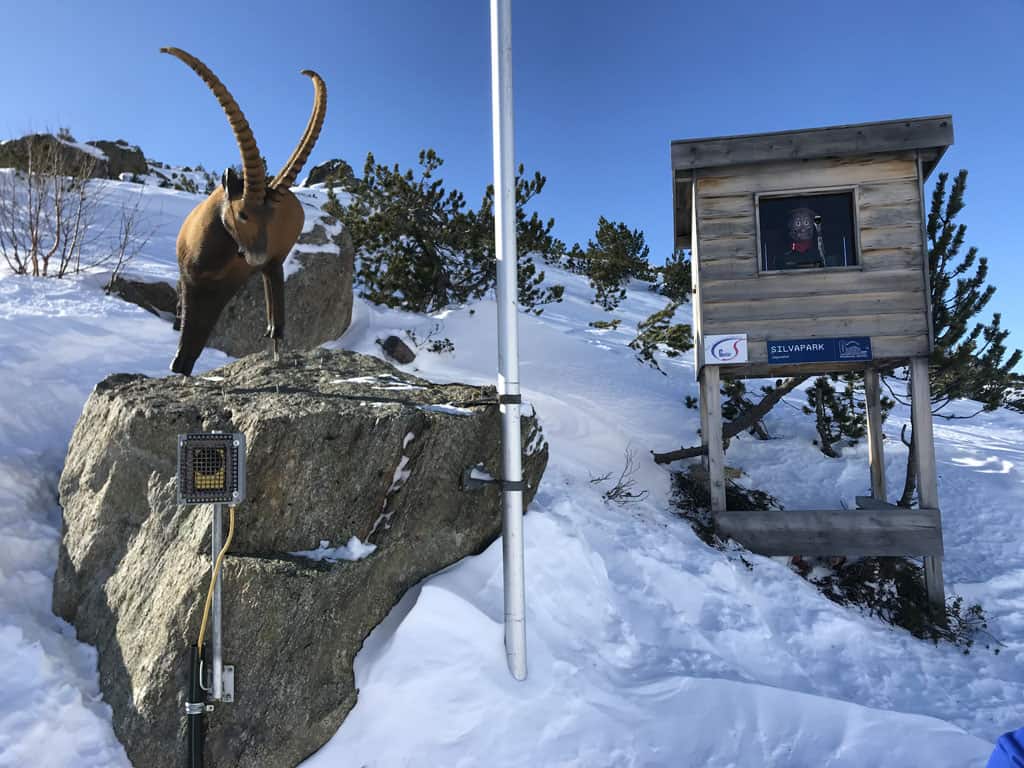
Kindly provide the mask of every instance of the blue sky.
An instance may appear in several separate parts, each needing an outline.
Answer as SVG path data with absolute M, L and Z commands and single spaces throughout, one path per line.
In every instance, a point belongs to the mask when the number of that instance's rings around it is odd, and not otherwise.
M 938 2 L 719 2 L 512 0 L 517 160 L 549 178 L 536 209 L 556 219 L 556 235 L 570 243 L 591 237 L 600 214 L 644 230 L 657 262 L 671 252 L 670 140 L 953 113 L 956 139 L 939 170 L 970 169 L 967 204 L 960 220 L 968 225 L 968 238 L 990 262 L 990 279 L 999 289 L 990 307 L 1002 312 L 1016 344 L 1024 347 L 1024 278 L 1020 250 L 1024 107 L 1024 1 Z M 340 155 L 360 171 L 368 150 L 381 162 L 412 166 L 420 148 L 433 147 L 445 160 L 444 178 L 475 206 L 491 176 L 488 0 L 284 2 L 0 2 L 4 43 L 0 48 L 0 138 L 67 125 L 78 139 L 125 138 L 162 161 L 220 169 L 239 160 L 230 131 L 212 95 L 181 62 L 157 52 L 164 44 L 181 47 L 204 59 L 230 88 L 248 117 L 273 170 L 284 162 L 303 130 L 311 104 L 311 86 L 298 70 L 311 67 L 323 75 L 330 91 L 327 123 L 310 163 Z

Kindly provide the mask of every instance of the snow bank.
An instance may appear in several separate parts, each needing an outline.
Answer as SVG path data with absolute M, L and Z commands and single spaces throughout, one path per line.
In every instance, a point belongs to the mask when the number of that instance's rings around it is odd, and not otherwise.
M 984 605 L 1002 653 L 933 645 L 830 602 L 778 560 L 708 549 L 669 508 L 669 471 L 646 460 L 647 452 L 695 442 L 698 416 L 682 404 L 695 390 L 692 355 L 661 361 L 667 376 L 637 362 L 627 345 L 639 321 L 666 303 L 643 284 L 634 284 L 623 307 L 611 316 L 591 305 L 585 280 L 547 268 L 549 277 L 567 285 L 565 302 L 520 320 L 523 396 L 537 411 L 552 451 L 547 475 L 525 521 L 529 681 L 517 685 L 507 673 L 502 642 L 501 552 L 498 543 L 414 588 L 366 643 L 355 664 L 361 700 L 333 740 L 305 763 L 310 766 L 840 766 L 980 766 L 998 734 L 1024 724 L 1024 483 L 1024 419 L 1003 410 L 968 421 L 938 422 L 935 428 L 949 589 Z M 54 491 L 68 437 L 92 385 L 114 370 L 163 375 L 177 341 L 168 323 L 100 292 L 101 275 L 64 281 L 0 277 L 0 373 L 6 387 L 0 405 L 0 672 L 7 683 L 0 709 L 0 765 L 97 767 L 127 765 L 99 693 L 94 652 L 48 611 L 61 522 Z M 841 460 L 826 459 L 810 444 L 814 424 L 799 411 L 805 395 L 796 391 L 767 418 L 774 441 L 733 440 L 726 461 L 746 471 L 742 481 L 776 495 L 788 508 L 838 506 L 870 488 L 865 445 L 846 450 Z M 495 304 L 487 301 L 430 318 L 356 302 L 351 330 L 331 345 L 379 355 L 376 339 L 411 328 L 424 337 L 437 322 L 456 345 L 453 354 L 419 354 L 412 371 L 433 380 L 492 384 L 496 370 Z M 131 272 L 145 279 L 175 279 L 173 239 L 182 218 L 201 196 L 111 181 L 109 212 L 139 193 L 157 231 Z M 605 504 L 596 476 L 621 470 L 627 449 L 638 456 L 637 486 L 651 491 L 645 502 L 624 507 Z M 885 428 L 890 494 L 896 491 L 906 453 L 894 436 L 910 414 L 897 406 Z M 200 374 L 226 360 L 210 349 L 202 356 Z M 588 322 L 620 317 L 620 328 L 597 331 Z

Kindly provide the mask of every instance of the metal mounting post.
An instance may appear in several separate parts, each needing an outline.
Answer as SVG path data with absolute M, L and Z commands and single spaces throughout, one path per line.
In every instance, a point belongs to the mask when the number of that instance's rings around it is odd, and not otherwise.
M 212 605 L 212 627 L 211 631 L 212 649 L 212 666 L 211 699 L 217 701 L 222 700 L 223 688 L 222 624 L 222 598 L 221 591 L 222 581 L 221 574 L 218 572 L 214 587 Z M 217 557 L 223 545 L 223 504 L 215 504 L 211 529 L 211 569 L 215 566 Z

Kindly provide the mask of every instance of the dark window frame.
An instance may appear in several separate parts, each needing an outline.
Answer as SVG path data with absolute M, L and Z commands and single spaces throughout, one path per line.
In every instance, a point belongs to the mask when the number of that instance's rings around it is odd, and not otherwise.
M 803 275 L 830 272 L 864 271 L 862 250 L 860 240 L 859 207 L 859 185 L 843 185 L 832 187 L 816 187 L 760 192 L 754 194 L 755 231 L 755 255 L 758 277 L 765 277 L 783 275 Z M 761 231 L 761 215 L 760 203 L 762 199 L 776 199 L 794 197 L 812 197 L 818 195 L 832 195 L 850 192 L 852 200 L 852 208 L 853 249 L 856 257 L 856 264 L 845 266 L 827 266 L 814 269 L 766 269 L 762 262 Z

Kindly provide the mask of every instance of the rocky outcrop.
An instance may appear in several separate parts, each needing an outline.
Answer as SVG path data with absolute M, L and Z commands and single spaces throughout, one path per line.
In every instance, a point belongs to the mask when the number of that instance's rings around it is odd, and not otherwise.
M 70 135 L 59 138 L 49 134 L 30 134 L 0 143 L 0 168 L 8 167 L 27 172 L 30 168 L 43 169 L 43 173 L 53 172 L 54 168 L 59 175 L 83 178 L 108 178 L 108 161 L 99 150 L 91 149 L 86 145 L 76 143 Z
M 122 140 L 115 141 L 97 140 L 86 142 L 100 150 L 106 155 L 106 163 L 105 174 L 107 178 L 118 179 L 122 173 L 141 175 L 146 175 L 149 171 L 146 159 L 141 149 Z
M 224 573 L 224 661 L 236 665 L 235 703 L 219 705 L 207 718 L 207 764 L 259 768 L 295 765 L 331 738 L 357 699 L 351 663 L 366 637 L 409 588 L 428 575 L 488 546 L 500 533 L 500 498 L 496 485 L 472 493 L 459 490 L 463 470 L 479 464 L 493 476 L 500 476 L 500 421 L 493 388 L 432 384 L 394 369 L 378 359 L 345 352 L 318 351 L 287 355 L 276 365 L 265 355 L 253 356 L 189 381 L 117 374 L 99 383 L 87 402 L 71 441 L 59 488 L 65 521 L 54 588 L 54 612 L 73 623 L 80 639 L 97 647 L 101 689 L 113 712 L 114 728 L 136 767 L 183 766 L 183 709 L 188 645 L 196 640 L 209 573 L 209 506 L 178 507 L 175 488 L 176 434 L 201 430 L 244 431 L 248 445 L 247 494 L 237 511 L 237 528 Z M 313 549 L 322 539 L 342 544 L 354 536 L 377 547 L 365 560 L 321 563 L 287 553 Z M 546 465 L 547 449 L 535 419 L 523 419 L 525 477 L 531 499 Z
M 124 300 L 135 304 L 158 316 L 169 317 L 173 318 L 176 312 L 177 298 L 176 288 L 164 282 L 151 283 L 147 282 L 130 280 L 120 277 L 114 277 L 106 290 Z
M 12 167 L 23 171 L 28 169 L 30 157 L 35 156 L 34 162 L 38 168 L 42 157 L 45 165 L 52 162 L 54 153 L 57 155 L 61 174 L 79 176 L 84 169 L 90 177 L 99 178 L 118 179 L 122 173 L 145 175 L 148 171 L 147 163 L 141 149 L 122 140 L 112 141 L 103 140 L 89 141 L 84 144 L 76 143 L 71 135 L 64 134 L 59 138 L 49 134 L 30 134 L 0 144 L 0 167 Z
M 308 350 L 339 337 L 348 329 L 352 316 L 354 251 L 351 237 L 341 226 L 324 216 L 299 238 L 299 242 L 286 262 L 285 303 L 285 344 L 289 349 Z M 265 297 L 262 277 L 254 275 L 226 306 L 207 344 L 235 357 L 268 350 L 268 340 L 262 336 L 266 325 Z
M 354 180 L 355 174 L 350 164 L 340 158 L 336 158 L 312 167 L 302 185 L 308 187 L 320 183 L 328 183 L 335 182 L 342 186 Z

